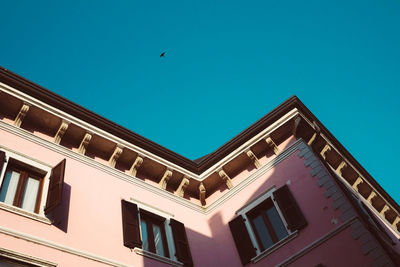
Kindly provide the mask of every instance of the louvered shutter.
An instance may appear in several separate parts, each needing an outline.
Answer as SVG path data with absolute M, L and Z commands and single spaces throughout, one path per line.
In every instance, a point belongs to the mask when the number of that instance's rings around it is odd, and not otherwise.
M 1 173 L 3 166 L 5 162 L 5 153 L 4 151 L 0 151 L 0 173 Z
M 233 237 L 235 242 L 236 247 L 240 257 L 242 264 L 244 265 L 250 262 L 251 259 L 256 256 L 256 250 L 252 243 L 246 227 L 244 222 L 244 218 L 240 215 L 228 223 Z
M 62 194 L 63 190 L 64 178 L 66 159 L 64 159 L 57 165 L 52 169 L 49 184 L 48 194 L 47 199 L 46 206 L 44 210 L 44 211 L 46 215 L 48 214 L 62 203 Z
M 189 246 L 185 228 L 183 223 L 180 222 L 173 219 L 170 219 L 170 225 L 172 230 L 174 241 L 177 259 L 181 262 L 186 266 L 193 266 L 193 262 Z
M 121 204 L 122 208 L 122 218 L 123 234 L 124 246 L 132 249 L 136 247 L 140 248 L 142 247 L 142 243 L 140 235 L 138 209 L 137 205 L 131 202 L 126 201 L 122 200 Z
M 288 184 L 276 190 L 273 194 L 275 199 L 288 225 L 288 229 L 291 231 L 299 230 L 303 228 L 308 224 L 304 216 L 292 194 L 289 189 Z

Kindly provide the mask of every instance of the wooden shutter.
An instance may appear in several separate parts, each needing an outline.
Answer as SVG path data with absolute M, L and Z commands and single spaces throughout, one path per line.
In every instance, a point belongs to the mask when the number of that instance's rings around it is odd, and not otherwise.
M 5 153 L 4 151 L 0 151 L 0 173 L 1 173 L 3 166 L 5 162 Z
M 244 222 L 244 218 L 240 215 L 228 223 L 233 237 L 235 242 L 236 247 L 240 257 L 242 264 L 244 265 L 250 262 L 251 259 L 256 256 L 256 250 L 252 243 L 246 227 Z
M 124 200 L 123 199 L 121 203 L 122 211 L 122 218 L 123 234 L 124 246 L 132 249 L 136 247 L 142 248 L 142 243 L 140 233 L 139 225 L 138 208 L 136 204 Z
M 181 262 L 186 266 L 193 266 L 193 262 L 189 246 L 185 228 L 183 223 L 180 222 L 173 219 L 170 219 L 170 225 L 172 230 L 174 241 L 177 259 Z
M 288 225 L 288 229 L 291 231 L 299 230 L 303 228 L 308 224 L 304 216 L 292 194 L 289 189 L 288 184 L 276 190 L 273 194 L 275 199 Z
M 50 177 L 48 193 L 46 205 L 44 211 L 46 215 L 50 213 L 53 210 L 60 205 L 62 201 L 62 197 L 64 180 L 65 167 L 66 163 L 66 159 L 64 159 L 57 165 L 52 169 Z

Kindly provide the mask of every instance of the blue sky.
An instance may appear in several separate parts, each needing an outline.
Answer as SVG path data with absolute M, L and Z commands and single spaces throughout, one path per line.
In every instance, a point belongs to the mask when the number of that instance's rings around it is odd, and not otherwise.
M 398 106 L 400 83 L 400 2 L 396 0 L 378 1 L 241 1 L 64 1 L 7 1 L 2 4 L 0 48 L 0 65 L 25 77 L 190 159 L 195 159 L 215 150 L 292 95 L 297 95 L 378 182 L 399 202 L 400 198 L 400 183 L 397 169 L 400 147 L 398 139 L 400 112 Z M 158 57 L 162 51 L 166 52 L 165 58 Z

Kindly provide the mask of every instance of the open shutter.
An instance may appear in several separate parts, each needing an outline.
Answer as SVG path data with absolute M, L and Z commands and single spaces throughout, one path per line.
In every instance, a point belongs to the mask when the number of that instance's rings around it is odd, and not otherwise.
M 177 259 L 181 262 L 186 266 L 193 266 L 193 262 L 189 246 L 185 228 L 183 223 L 180 222 L 173 219 L 170 219 L 170 224 L 172 231 L 174 239 L 176 254 Z
M 64 175 L 65 169 L 66 159 L 64 159 L 57 165 L 52 169 L 49 184 L 48 194 L 47 199 L 46 206 L 44 210 L 44 211 L 46 215 L 48 214 L 62 203 L 62 196 L 64 180 Z
M 122 218 L 123 234 L 124 246 L 132 249 L 136 247 L 142 248 L 142 243 L 140 235 L 138 209 L 137 205 L 131 202 L 126 201 L 122 200 L 121 204 L 122 208 Z
M 256 250 L 252 243 L 246 227 L 244 222 L 244 218 L 241 216 L 236 217 L 236 218 L 229 222 L 229 226 L 233 237 L 234 239 L 237 250 L 241 259 L 242 264 L 244 265 L 250 262 L 251 259 L 256 256 Z
M 291 231 L 299 230 L 303 228 L 308 224 L 304 216 L 292 194 L 289 189 L 288 184 L 276 190 L 273 194 L 275 199 L 288 225 L 288 229 Z
M 0 151 L 0 173 L 1 173 L 3 166 L 5 162 L 5 153 L 4 151 Z

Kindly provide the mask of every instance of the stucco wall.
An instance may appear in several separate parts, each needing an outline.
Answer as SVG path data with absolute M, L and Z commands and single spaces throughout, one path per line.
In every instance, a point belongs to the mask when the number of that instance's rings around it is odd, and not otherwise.
M 0 209 L 1 227 L 23 233 L 79 251 L 96 255 L 131 266 L 168 266 L 162 263 L 141 256 L 123 246 L 121 208 L 121 199 L 129 199 L 133 197 L 143 202 L 173 214 L 175 219 L 185 224 L 195 266 L 242 266 L 227 223 L 234 218 L 237 210 L 274 186 L 278 188 L 288 183 L 291 190 L 308 222 L 308 226 L 299 232 L 298 236 L 282 247 L 258 262 L 256 266 L 272 266 L 278 264 L 342 224 L 340 218 L 341 210 L 334 210 L 332 200 L 324 195 L 325 189 L 317 185 L 317 177 L 313 177 L 310 173 L 311 168 L 304 165 L 305 159 L 298 157 L 298 150 L 231 197 L 207 215 L 201 213 L 163 196 L 150 191 L 142 187 L 115 177 L 104 169 L 96 168 L 76 159 L 66 156 L 0 129 L 0 145 L 54 166 L 63 159 L 67 159 L 64 184 L 70 189 L 67 226 L 65 230 Z M 45 246 L 1 234 L 0 247 L 6 248 L 55 262 L 62 266 L 103 266 L 103 263 Z M 361 253 L 360 245 L 351 235 L 350 230 L 345 230 L 325 244 L 317 247 L 305 256 L 294 262 L 291 266 L 312 266 L 317 258 L 311 255 L 324 255 L 323 260 L 327 263 L 335 262 L 337 255 L 325 252 L 345 242 L 342 252 L 351 251 L 354 259 L 360 258 L 360 262 L 367 264 L 370 260 Z M 251 168 L 233 179 L 234 184 L 242 182 L 251 174 L 257 172 L 256 168 Z M 293 144 L 294 138 L 280 145 L 281 150 Z M 225 191 L 217 194 L 221 196 L 230 192 Z M 337 224 L 332 223 L 332 219 L 337 219 Z M 269 161 L 277 160 L 274 155 Z

